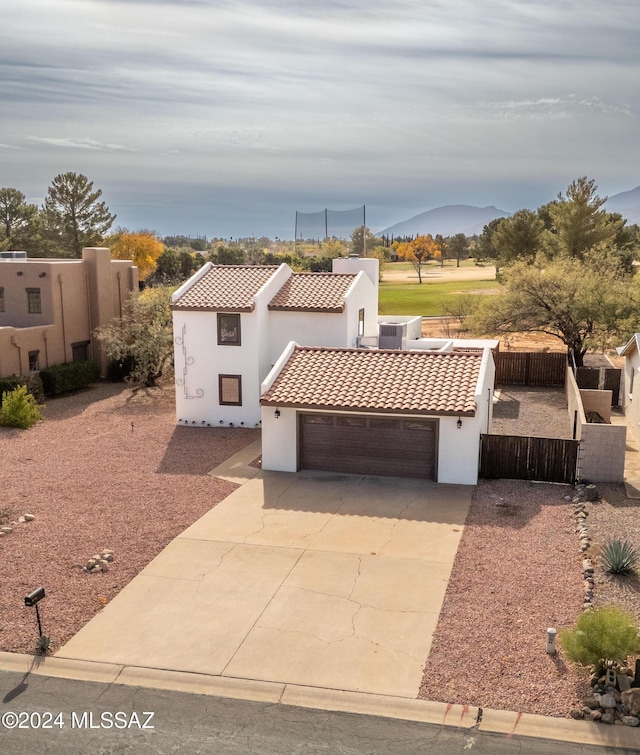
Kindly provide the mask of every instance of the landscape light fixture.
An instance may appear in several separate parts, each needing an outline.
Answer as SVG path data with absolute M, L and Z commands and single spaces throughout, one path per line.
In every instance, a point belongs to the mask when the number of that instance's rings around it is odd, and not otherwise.
M 274 415 L 275 419 L 279 419 L 280 417 L 281 412 L 280 412 L 279 408 L 276 408 Z
M 457 428 L 457 429 L 461 429 L 462 425 L 462 419 L 459 417 L 456 424 Z
M 24 603 L 26 607 L 31 607 L 35 606 L 38 625 L 39 635 L 41 637 L 43 636 L 38 606 L 39 601 L 45 597 L 45 591 L 44 587 L 39 587 L 24 597 Z
M 546 650 L 547 654 L 552 655 L 556 653 L 556 640 L 557 630 L 550 626 L 547 630 L 547 639 Z

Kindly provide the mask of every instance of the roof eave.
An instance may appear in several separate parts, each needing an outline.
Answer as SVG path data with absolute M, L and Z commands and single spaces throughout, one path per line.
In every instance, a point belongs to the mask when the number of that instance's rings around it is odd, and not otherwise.
M 332 412 L 346 412 L 363 414 L 383 414 L 406 415 L 465 417 L 474 417 L 476 413 L 475 409 L 471 410 L 447 410 L 413 409 L 399 407 L 393 408 L 380 408 L 347 406 L 330 404 L 332 405 L 281 401 L 265 398 L 261 398 L 261 405 L 304 410 L 312 410 Z

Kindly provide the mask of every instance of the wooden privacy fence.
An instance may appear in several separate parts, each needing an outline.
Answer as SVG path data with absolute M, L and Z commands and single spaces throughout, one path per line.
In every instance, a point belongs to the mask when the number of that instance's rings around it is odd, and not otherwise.
M 496 372 L 495 383 L 501 385 L 563 386 L 565 382 L 567 362 L 566 354 L 550 352 L 498 352 L 494 357 Z
M 484 434 L 481 439 L 480 477 L 487 478 L 521 479 L 572 484 L 576 478 L 579 441 L 560 439 Z

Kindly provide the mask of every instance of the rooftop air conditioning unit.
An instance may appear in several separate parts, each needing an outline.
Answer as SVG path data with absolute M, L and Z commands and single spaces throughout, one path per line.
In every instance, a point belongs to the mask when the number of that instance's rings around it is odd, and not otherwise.
M 378 347 L 381 349 L 402 349 L 406 348 L 406 323 L 380 323 L 379 330 Z
M 17 260 L 27 260 L 27 253 L 24 251 L 0 251 L 0 261 Z

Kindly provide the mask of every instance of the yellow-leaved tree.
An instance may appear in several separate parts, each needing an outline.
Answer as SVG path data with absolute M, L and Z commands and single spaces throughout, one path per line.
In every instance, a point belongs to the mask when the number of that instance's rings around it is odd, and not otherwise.
M 441 250 L 430 234 L 417 236 L 413 241 L 399 243 L 395 246 L 398 257 L 411 262 L 418 275 L 419 283 L 422 283 L 422 268 L 425 263 L 433 259 L 437 259 L 441 257 Z
M 165 249 L 164 245 L 153 232 L 148 231 L 130 232 L 125 229 L 120 229 L 105 241 L 111 250 L 113 259 L 132 260 L 137 267 L 140 280 L 144 280 L 155 270 L 158 259 Z

